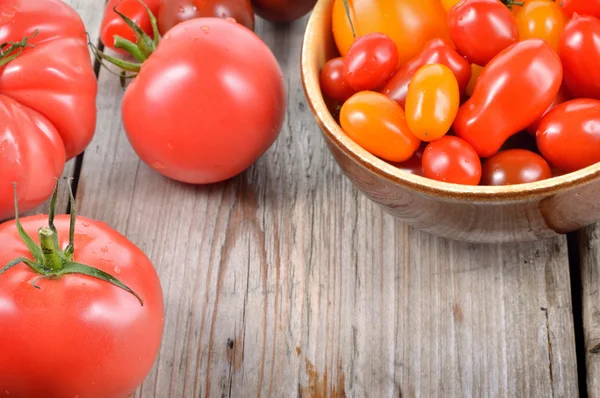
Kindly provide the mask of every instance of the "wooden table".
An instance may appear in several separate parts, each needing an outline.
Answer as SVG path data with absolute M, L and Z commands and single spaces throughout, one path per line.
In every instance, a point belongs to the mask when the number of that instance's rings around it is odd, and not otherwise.
M 258 21 L 257 31 L 278 57 L 287 77 L 289 108 L 284 129 L 275 146 L 246 173 L 228 182 L 210 186 L 187 186 L 165 179 L 140 162 L 132 150 L 121 127 L 120 106 L 122 91 L 117 77 L 99 70 L 98 123 L 95 139 L 83 156 L 69 164 L 64 177 L 75 177 L 79 213 L 108 223 L 145 250 L 156 266 L 163 284 L 167 313 L 163 345 L 153 371 L 135 396 L 139 397 L 364 396 L 426 396 L 600 397 L 600 228 L 596 226 L 564 238 L 524 245 L 473 245 L 438 239 L 396 221 L 358 193 L 341 173 L 326 148 L 304 97 L 299 74 L 299 59 L 305 19 L 285 28 Z M 97 40 L 103 5 L 101 1 L 69 0 L 83 17 L 93 38 Z M 63 194 L 62 211 L 68 207 Z

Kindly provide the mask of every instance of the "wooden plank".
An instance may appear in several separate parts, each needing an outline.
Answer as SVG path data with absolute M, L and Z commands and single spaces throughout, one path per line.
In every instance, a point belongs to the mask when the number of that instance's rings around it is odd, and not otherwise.
M 600 284 L 600 225 L 596 224 L 581 232 L 579 236 L 580 248 L 581 272 L 580 276 L 582 290 L 581 294 L 584 338 L 584 345 L 586 361 L 587 379 L 587 390 L 590 398 L 600 398 L 600 292 L 599 288 Z
M 137 159 L 122 129 L 120 110 L 121 89 L 117 78 L 105 72 L 100 73 L 99 132 L 84 158 L 78 194 L 78 213 L 107 222 L 142 248 L 155 263 L 163 284 L 167 313 L 163 344 L 155 367 L 135 396 L 139 397 L 286 396 L 558 396 L 577 397 L 578 389 L 566 239 L 516 246 L 479 246 L 446 241 L 413 230 L 396 221 L 359 194 L 341 174 L 320 137 L 302 91 L 298 69 L 304 20 L 285 28 L 258 21 L 257 30 L 282 62 L 289 91 L 289 112 L 284 131 L 274 147 L 242 176 L 221 184 L 194 187 L 166 180 Z

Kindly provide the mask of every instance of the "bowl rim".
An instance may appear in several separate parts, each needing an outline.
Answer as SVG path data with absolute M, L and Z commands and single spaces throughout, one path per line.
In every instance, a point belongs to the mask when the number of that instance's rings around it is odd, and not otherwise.
M 600 177 L 600 162 L 580 170 L 540 181 L 522 184 L 501 186 L 468 186 L 438 181 L 403 171 L 370 153 L 348 137 L 335 120 L 328 109 L 320 89 L 319 74 L 314 71 L 312 54 L 315 50 L 316 29 L 318 22 L 324 18 L 330 18 L 327 14 L 334 0 L 318 0 L 316 5 L 310 17 L 305 31 L 301 54 L 301 77 L 308 104 L 318 124 L 327 138 L 339 149 L 353 160 L 388 182 L 406 187 L 418 192 L 450 199 L 466 199 L 474 201 L 521 201 L 550 196 L 588 184 Z

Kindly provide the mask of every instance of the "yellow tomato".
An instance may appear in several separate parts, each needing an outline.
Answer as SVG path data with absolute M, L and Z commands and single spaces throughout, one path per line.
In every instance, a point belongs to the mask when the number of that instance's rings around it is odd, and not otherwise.
M 449 11 L 453 6 L 457 4 L 460 0 L 441 0 L 441 3 L 443 7 L 446 11 Z
M 436 140 L 444 136 L 450 129 L 458 111 L 460 102 L 460 95 L 458 83 L 454 74 L 447 66 L 440 64 L 430 64 L 422 67 L 416 72 L 409 84 L 405 109 L 408 126 L 413 134 L 418 138 L 427 142 Z
M 546 0 L 533 0 L 524 5 L 518 13 L 516 18 L 519 35 L 520 40 L 535 38 L 544 39 L 557 52 L 560 37 L 568 20 L 557 3 Z
M 466 91 L 466 95 L 470 97 L 473 93 L 475 86 L 476 82 L 484 68 L 481 66 L 475 64 L 471 64 L 471 78 L 467 87 Z
M 348 0 L 349 12 L 357 38 L 369 33 L 378 32 L 386 34 L 397 44 L 399 53 L 399 66 L 404 64 L 413 57 L 418 54 L 427 42 L 435 38 L 450 40 L 446 17 L 446 13 L 439 0 Z M 352 30 L 351 24 L 345 9 L 343 0 L 334 0 L 332 21 L 334 37 L 340 53 L 344 56 L 355 40 Z
M 522 7 L 521 5 L 511 5 L 510 8 L 512 12 L 515 17 L 517 16 Z M 523 3 L 523 5 L 524 5 L 532 1 L 538 1 L 536 0 L 515 0 L 515 1 Z M 542 0 L 545 1 L 554 1 L 552 0 Z

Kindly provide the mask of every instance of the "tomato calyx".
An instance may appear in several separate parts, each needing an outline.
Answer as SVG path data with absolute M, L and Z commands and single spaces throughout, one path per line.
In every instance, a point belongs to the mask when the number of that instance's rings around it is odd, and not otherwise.
M 343 0 L 343 4 L 345 9 L 345 12 L 349 22 L 353 36 L 356 40 L 356 33 L 354 25 L 351 17 L 349 5 L 347 0 Z
M 523 6 L 524 4 L 524 2 L 523 1 L 513 0 L 501 0 L 501 2 L 507 6 L 511 11 L 514 6 Z
M 34 260 L 23 257 L 16 258 L 0 269 L 0 275 L 19 264 L 23 263 L 40 276 L 31 282 L 34 287 L 40 289 L 35 283 L 42 279 L 56 279 L 69 274 L 81 274 L 105 281 L 132 294 L 144 305 L 143 301 L 139 295 L 115 277 L 101 270 L 73 260 L 75 250 L 74 243 L 74 236 L 76 219 L 75 202 L 71 188 L 69 183 L 70 203 L 71 207 L 70 220 L 69 243 L 64 250 L 59 249 L 58 234 L 54 222 L 56 211 L 58 188 L 58 180 L 49 204 L 48 227 L 41 227 L 38 231 L 40 245 L 38 246 L 24 229 L 19 219 L 18 204 L 16 184 L 13 184 L 15 193 L 15 222 L 19 234 L 32 256 Z
M 21 41 L 17 42 L 9 42 L 0 44 L 0 67 L 4 66 L 18 57 L 25 48 L 34 46 L 28 42 L 39 34 L 39 30 L 36 29 L 34 33 L 30 36 L 24 37 Z

